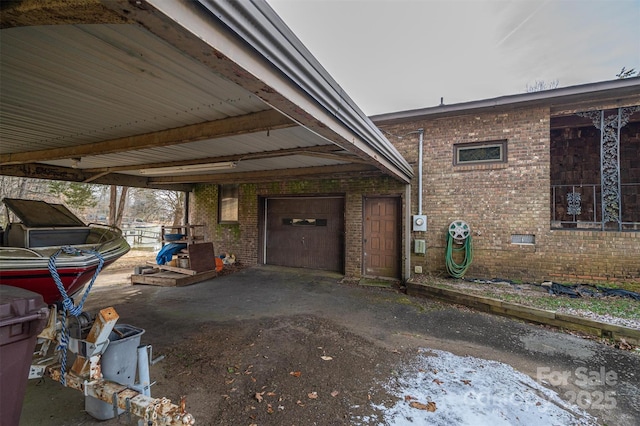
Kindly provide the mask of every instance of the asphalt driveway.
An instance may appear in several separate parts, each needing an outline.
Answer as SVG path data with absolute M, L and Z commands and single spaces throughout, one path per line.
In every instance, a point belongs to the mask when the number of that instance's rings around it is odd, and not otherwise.
M 152 380 L 159 380 L 152 394 L 175 399 L 176 386 L 187 387 L 204 379 L 209 384 L 200 390 L 195 386 L 188 408 L 202 424 L 284 424 L 284 415 L 300 411 L 289 424 L 302 424 L 301 419 L 312 419 L 315 424 L 409 424 L 428 411 L 413 405 L 415 415 L 406 415 L 397 405 L 428 397 L 413 394 L 405 401 L 392 402 L 389 388 L 378 398 L 372 390 L 360 404 L 354 403 L 357 391 L 344 385 L 341 405 L 329 408 L 321 414 L 309 411 L 313 404 L 320 404 L 302 386 L 299 391 L 313 399 L 302 400 L 277 379 L 278 356 L 305 357 L 298 368 L 327 377 L 332 370 L 322 370 L 327 364 L 312 368 L 311 363 L 320 349 L 325 356 L 332 349 L 336 366 L 340 360 L 336 353 L 344 354 L 344 373 L 339 381 L 327 378 L 327 388 L 340 386 L 354 374 L 370 389 L 376 387 L 361 375 L 376 369 L 375 383 L 387 380 L 392 369 L 396 385 L 407 378 L 401 366 L 416 366 L 412 361 L 431 349 L 453 365 L 466 359 L 475 361 L 474 372 L 490 368 L 476 365 L 482 360 L 495 361 L 512 366 L 515 374 L 522 374 L 544 389 L 534 389 L 539 395 L 549 388 L 561 399 L 553 404 L 585 411 L 601 424 L 640 425 L 640 359 L 638 355 L 546 328 L 406 295 L 393 290 L 365 287 L 341 282 L 341 275 L 308 270 L 261 266 L 186 287 L 131 286 L 124 282 L 119 285 L 94 289 L 85 306 L 88 311 L 113 305 L 121 317 L 119 322 L 146 329 L 142 342 L 155 346 L 153 351 L 168 353 L 167 360 L 152 368 Z M 83 410 L 82 395 L 48 380 L 43 383 L 29 383 L 20 424 L 97 424 Z M 270 361 L 263 372 L 255 361 L 246 361 L 252 379 L 240 388 L 239 380 L 225 392 L 222 381 L 216 389 L 216 376 L 205 377 L 209 370 L 201 367 L 205 360 L 215 370 L 231 363 L 249 349 L 256 358 Z M 253 386 L 261 380 L 277 389 L 281 396 L 267 417 L 261 417 L 262 399 L 254 400 Z M 497 374 L 495 380 L 475 389 L 477 396 L 489 396 L 508 383 Z M 290 358 L 281 367 L 286 377 L 296 361 Z M 379 367 L 397 359 L 398 366 L 383 371 Z M 368 404 L 374 406 L 376 414 L 359 410 Z M 458 410 L 471 403 L 468 399 L 460 399 Z M 385 411 L 398 413 L 396 419 L 385 417 Z M 259 339 L 268 336 L 275 348 Z M 424 375 L 424 369 L 418 368 L 416 375 Z M 243 378 L 240 374 L 224 383 Z M 101 424 L 117 424 L 117 419 Z M 192 349 L 183 354 L 180 347 Z M 287 334 L 279 333 L 287 325 Z

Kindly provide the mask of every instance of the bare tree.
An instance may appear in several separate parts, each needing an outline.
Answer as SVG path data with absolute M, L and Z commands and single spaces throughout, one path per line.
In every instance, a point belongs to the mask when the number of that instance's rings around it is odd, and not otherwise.
M 122 186 L 120 192 L 120 197 L 118 202 L 118 187 L 115 185 L 111 185 L 110 190 L 109 215 L 108 224 L 119 228 L 122 226 L 122 222 L 126 206 L 126 202 L 128 187 Z
M 558 79 L 548 82 L 543 81 L 545 80 L 536 80 L 533 85 L 530 86 L 528 83 L 526 86 L 526 92 L 529 93 L 542 91 L 547 90 L 556 89 L 559 85 L 559 80 Z
M 165 212 L 165 220 L 171 218 L 173 226 L 183 225 L 185 193 L 181 191 L 157 190 L 159 191 L 155 191 L 155 200 L 161 205 Z
M 0 197 L 17 198 L 24 198 L 28 199 L 33 198 L 42 199 L 46 201 L 50 200 L 54 200 L 54 198 L 49 192 L 49 181 L 44 180 L 9 176 L 0 176 Z
M 636 71 L 634 67 L 628 70 L 623 66 L 621 70 L 616 76 L 617 78 L 622 79 L 634 77 L 640 77 L 640 71 Z

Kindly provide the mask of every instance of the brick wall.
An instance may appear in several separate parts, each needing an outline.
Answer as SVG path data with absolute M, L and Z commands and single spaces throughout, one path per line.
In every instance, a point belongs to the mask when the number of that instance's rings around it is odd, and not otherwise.
M 345 197 L 345 275 L 351 277 L 360 277 L 362 268 L 363 196 L 387 195 L 404 196 L 404 184 L 387 177 L 361 178 L 356 177 L 348 179 L 301 180 L 255 184 L 244 184 L 239 186 L 239 224 L 218 224 L 218 185 L 198 185 L 191 197 L 190 216 L 190 224 L 206 223 L 205 232 L 207 241 L 213 241 L 216 254 L 227 252 L 234 253 L 239 261 L 247 265 L 254 265 L 260 263 L 259 254 L 259 200 L 267 197 L 282 196 L 340 195 Z
M 472 229 L 474 260 L 466 276 L 488 278 L 497 277 L 528 280 L 636 280 L 640 279 L 640 233 L 581 231 L 552 231 L 550 217 L 550 114 L 548 108 L 534 107 L 501 112 L 479 113 L 393 125 L 381 126 L 387 135 L 405 135 L 420 128 L 424 128 L 423 199 L 423 212 L 428 215 L 428 231 L 424 233 L 412 233 L 412 239 L 427 239 L 427 252 L 425 256 L 412 255 L 412 265 L 419 265 L 429 273 L 446 275 L 445 260 L 446 232 L 450 223 L 457 219 L 466 221 Z M 453 144 L 499 140 L 508 139 L 508 163 L 453 166 Z M 414 167 L 418 158 L 418 135 L 413 134 L 402 138 L 391 136 L 387 137 Z M 535 245 L 511 244 L 511 234 L 527 234 L 535 236 Z M 417 181 L 412 184 L 413 214 L 417 211 Z

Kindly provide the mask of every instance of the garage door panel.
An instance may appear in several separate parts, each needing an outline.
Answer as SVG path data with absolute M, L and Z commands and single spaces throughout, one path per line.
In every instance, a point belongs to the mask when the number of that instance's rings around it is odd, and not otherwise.
M 334 198 L 307 198 L 267 199 L 266 256 L 266 264 L 328 270 L 342 272 L 344 260 L 344 198 L 332 197 Z

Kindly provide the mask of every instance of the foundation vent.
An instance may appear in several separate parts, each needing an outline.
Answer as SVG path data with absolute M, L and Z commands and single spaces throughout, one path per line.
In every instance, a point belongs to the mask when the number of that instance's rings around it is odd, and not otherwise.
M 526 244 L 531 245 L 535 244 L 535 235 L 531 234 L 512 234 L 511 237 L 511 243 L 514 244 Z

